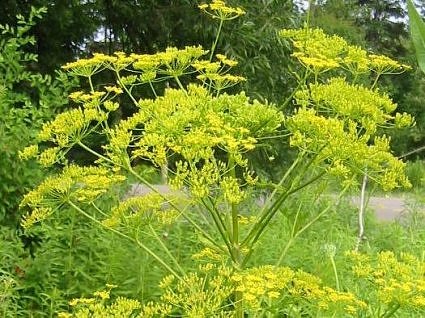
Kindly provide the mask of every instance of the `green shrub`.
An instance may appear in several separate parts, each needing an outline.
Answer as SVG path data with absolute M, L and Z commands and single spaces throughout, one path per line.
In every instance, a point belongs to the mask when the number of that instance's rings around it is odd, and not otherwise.
M 2 152 L 0 159 L 0 216 L 0 222 L 4 223 L 15 224 L 19 216 L 17 212 L 22 195 L 42 177 L 43 173 L 35 162 L 21 162 L 18 158 L 18 152 L 34 138 L 37 130 L 43 122 L 49 119 L 67 104 L 67 92 L 75 85 L 75 81 L 70 81 L 68 76 L 62 72 L 57 73 L 56 78 L 36 72 L 37 55 L 26 52 L 28 45 L 34 45 L 34 38 L 27 33 L 46 10 L 33 8 L 28 19 L 18 15 L 18 25 L 15 29 L 7 25 L 0 26 L 0 148 Z

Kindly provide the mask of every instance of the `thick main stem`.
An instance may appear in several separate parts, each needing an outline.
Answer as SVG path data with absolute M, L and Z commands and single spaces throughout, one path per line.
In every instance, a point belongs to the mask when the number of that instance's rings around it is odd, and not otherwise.
M 231 239 L 232 247 L 232 257 L 234 264 L 235 270 L 238 271 L 242 270 L 241 266 L 242 262 L 239 239 L 239 216 L 237 204 L 231 202 L 232 233 Z M 242 299 L 243 297 L 242 292 L 238 291 L 234 291 L 235 311 L 235 318 L 243 318 L 244 316 L 243 303 Z M 229 173 L 232 178 L 236 178 L 236 174 L 234 161 L 233 156 L 229 153 L 228 167 L 229 165 Z
M 241 254 L 239 240 L 239 219 L 238 212 L 236 204 L 232 204 L 232 231 L 233 235 L 232 239 L 233 247 L 233 255 L 235 266 L 237 270 L 241 270 L 242 264 Z M 235 291 L 235 318 L 242 318 L 244 317 L 242 297 L 242 292 L 238 291 Z

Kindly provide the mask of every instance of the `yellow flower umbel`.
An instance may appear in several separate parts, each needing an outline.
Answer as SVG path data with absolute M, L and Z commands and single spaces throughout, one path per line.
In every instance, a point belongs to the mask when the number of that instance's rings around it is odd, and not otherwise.
M 223 90 L 233 86 L 243 81 L 246 81 L 244 77 L 228 74 L 231 67 L 237 66 L 237 61 L 229 58 L 221 54 L 216 55 L 218 62 L 200 61 L 193 64 L 194 68 L 201 74 L 197 76 L 197 79 L 201 80 L 204 84 L 214 89 L 219 92 Z
M 331 288 L 322 285 L 321 280 L 317 277 L 302 271 L 295 271 L 287 267 L 262 266 L 249 269 L 233 275 L 232 279 L 235 285 L 236 291 L 242 292 L 244 304 L 249 311 L 253 313 L 274 313 L 279 316 L 284 314 L 284 309 L 293 306 L 302 306 L 304 309 L 309 308 L 316 313 L 320 313 L 323 317 L 341 315 L 347 314 L 351 315 L 365 308 L 366 304 L 358 299 L 352 293 L 344 292 L 339 292 Z
M 161 194 L 153 192 L 142 196 L 138 196 L 126 199 L 117 206 L 112 209 L 111 216 L 103 221 L 103 225 L 110 227 L 125 226 L 129 226 L 133 229 L 136 229 L 142 226 L 150 224 L 157 225 L 167 225 L 173 223 L 180 215 L 179 211 L 172 206 L 178 206 L 184 208 L 189 203 L 188 199 L 184 197 L 182 193 L 168 194 Z
M 409 187 L 410 184 L 404 173 L 405 164 L 394 156 L 389 151 L 389 139 L 386 137 L 376 137 L 372 140 L 369 134 L 359 135 L 358 124 L 352 120 L 343 121 L 336 117 L 326 117 L 319 114 L 313 109 L 299 108 L 293 116 L 287 118 L 286 122 L 286 126 L 293 134 L 290 139 L 291 146 L 306 150 L 316 155 L 317 163 L 326 162 L 328 171 L 340 177 L 344 181 L 348 180 L 362 172 L 367 166 L 367 172 L 371 179 L 377 182 L 385 190 L 390 190 L 399 187 Z
M 397 106 L 389 97 L 387 94 L 374 90 L 369 89 L 362 85 L 356 85 L 348 83 L 344 78 L 337 77 L 330 79 L 326 84 L 310 84 L 308 88 L 300 91 L 296 92 L 295 97 L 298 104 L 306 107 L 309 106 L 316 109 L 321 113 L 330 116 L 337 116 L 344 120 L 352 120 L 358 123 L 361 134 L 365 134 L 372 135 L 376 133 L 377 128 L 390 127 L 395 125 L 399 128 L 412 126 L 413 122 L 412 117 L 405 113 L 392 115 Z
M 375 88 L 380 75 L 404 71 L 406 67 L 386 57 L 366 54 L 367 52 L 358 47 L 349 45 L 344 39 L 334 35 L 327 35 L 320 29 L 305 28 L 298 30 L 283 30 L 280 35 L 291 39 L 295 50 L 294 55 L 307 70 L 305 78 L 300 79 L 300 89 L 293 94 L 298 107 L 292 115 L 286 118 L 286 127 L 291 132 L 290 145 L 315 156 L 315 163 L 326 163 L 325 168 L 328 172 L 341 178 L 344 185 L 355 184 L 356 177 L 365 173 L 385 190 L 389 190 L 399 187 L 411 187 L 404 173 L 405 164 L 390 153 L 389 137 L 377 135 L 380 129 L 407 127 L 414 124 L 413 118 L 407 114 L 394 113 L 397 106 L 387 95 Z M 375 82 L 369 88 L 364 85 L 354 84 L 360 75 L 370 74 L 371 70 L 376 73 Z M 338 71 L 339 77 L 323 79 L 318 75 L 331 70 Z M 348 72 L 350 76 L 340 78 L 340 74 Z M 312 80 L 309 75 L 315 75 Z
M 229 167 L 225 162 L 218 160 L 215 156 L 215 150 L 223 149 L 232 156 L 235 164 L 245 168 L 247 162 L 244 154 L 256 148 L 257 138 L 271 134 L 280 126 L 284 115 L 272 105 L 265 105 L 255 101 L 251 102 L 243 93 L 236 95 L 223 94 L 216 97 L 211 95 L 206 88 L 195 85 L 190 85 L 187 92 L 181 90 L 167 89 L 163 97 L 159 97 L 154 100 L 142 100 L 138 102 L 139 111 L 126 120 L 121 122 L 116 129 L 112 130 L 110 144 L 105 146 L 109 158 L 115 162 L 123 163 L 139 157 L 150 161 L 159 167 L 167 162 L 167 158 L 172 155 L 181 158 L 176 164 L 176 168 L 173 172 L 174 176 L 170 182 L 176 188 L 180 188 L 185 182 L 194 196 L 200 198 L 208 196 L 213 189 L 221 187 L 228 202 L 240 202 L 243 197 L 238 184 L 243 184 L 242 180 L 237 180 L 229 176 L 222 180 Z M 252 174 L 245 173 L 248 179 L 253 180 Z M 127 153 L 129 148 L 130 158 L 123 158 Z
M 120 175 L 113 175 L 106 168 L 96 167 L 80 167 L 72 164 L 71 166 L 65 167 L 61 174 L 46 178 L 38 187 L 26 194 L 21 203 L 21 207 L 27 207 L 32 211 L 24 217 L 22 221 L 22 226 L 27 229 L 34 224 L 48 218 L 52 213 L 70 202 L 79 203 L 88 203 L 92 202 L 105 193 L 115 184 L 123 181 L 124 177 Z
M 92 298 L 81 298 L 73 299 L 69 304 L 73 310 L 73 314 L 62 312 L 58 314 L 58 318 L 84 318 L 88 317 L 95 318 L 103 318 L 108 317 L 112 318 L 125 317 L 138 317 L 142 307 L 141 303 L 137 300 L 120 297 L 113 301 L 110 300 L 110 295 L 111 289 L 118 286 L 111 285 L 107 285 L 107 289 L 105 290 L 94 292 Z
M 316 75 L 330 70 L 343 69 L 356 76 L 373 71 L 378 75 L 400 73 L 411 68 L 407 65 L 401 64 L 385 56 L 369 54 L 364 50 L 357 46 L 350 45 L 342 38 L 336 35 L 331 35 L 325 34 L 323 30 L 318 28 L 306 28 L 300 29 L 285 29 L 280 32 L 281 37 L 290 39 L 294 47 L 294 51 L 293 56 L 297 58 L 303 66 L 310 70 Z
M 213 1 L 209 4 L 202 4 L 198 6 L 200 9 L 212 17 L 215 18 L 222 20 L 232 20 L 240 16 L 245 14 L 244 10 L 238 7 L 231 7 L 226 5 L 225 1 L 217 0 L 211 0 Z
M 189 273 L 180 280 L 176 280 L 174 276 L 170 275 L 163 278 L 159 285 L 162 290 L 162 294 L 157 302 L 149 302 L 143 306 L 139 316 L 145 318 L 162 317 L 173 317 L 171 316 L 198 318 L 199 317 L 233 317 L 232 307 L 228 303 L 230 297 L 233 289 L 229 279 L 231 272 L 230 268 L 220 267 L 211 264 L 205 266 L 201 273 Z
M 425 312 L 425 262 L 410 254 L 402 253 L 397 257 L 393 252 L 385 251 L 372 256 L 358 253 L 359 252 L 348 252 L 347 256 L 351 259 L 352 263 L 351 268 L 354 274 L 366 284 L 368 298 L 372 306 L 380 306 L 387 312 L 394 312 L 399 309 L 403 309 L 415 311 L 422 317 Z
M 342 59 L 345 53 L 348 49 L 348 43 L 342 38 L 335 35 L 330 36 L 326 34 L 320 29 L 313 29 L 306 28 L 302 29 L 285 29 L 280 32 L 280 36 L 291 39 L 295 50 L 293 54 L 304 66 L 312 69 L 316 74 L 340 67 L 342 63 Z

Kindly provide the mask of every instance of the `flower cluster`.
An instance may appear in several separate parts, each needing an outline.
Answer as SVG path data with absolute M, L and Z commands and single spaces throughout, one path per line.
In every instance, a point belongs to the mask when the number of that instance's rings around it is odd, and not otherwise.
M 139 301 L 122 297 L 118 297 L 114 302 L 110 301 L 110 291 L 117 286 L 111 285 L 107 285 L 107 289 L 105 290 L 95 292 L 91 298 L 82 298 L 74 299 L 69 303 L 74 312 L 73 314 L 62 312 L 58 314 L 58 318 L 84 318 L 88 317 L 95 318 L 103 318 L 108 317 L 112 318 L 117 317 L 142 317 L 134 315 L 139 312 L 142 306 Z
M 198 78 L 208 90 L 215 89 L 219 91 L 242 81 L 243 77 L 228 74 L 231 67 L 235 66 L 237 62 L 221 54 L 216 54 L 217 62 L 212 62 L 200 59 L 208 52 L 197 46 L 190 46 L 180 49 L 171 47 L 162 52 L 154 54 L 133 54 L 127 55 L 121 52 L 117 52 L 112 56 L 101 54 L 96 54 L 91 58 L 79 60 L 65 65 L 64 68 L 70 72 L 89 79 L 90 89 L 88 93 L 81 91 L 72 92 L 69 96 L 71 101 L 80 106 L 60 114 L 49 123 L 45 123 L 37 138 L 37 142 L 42 146 L 37 148 L 33 145 L 23 151 L 21 157 L 26 159 L 35 156 L 45 167 L 64 160 L 67 151 L 93 132 L 107 134 L 112 141 L 109 150 L 117 155 L 111 160 L 119 166 L 127 165 L 128 161 L 122 151 L 122 145 L 130 142 L 127 132 L 142 121 L 141 116 L 151 116 L 156 114 L 149 114 L 149 109 L 143 110 L 133 116 L 132 122 L 121 123 L 115 131 L 110 131 L 107 120 L 110 112 L 117 110 L 121 105 L 113 99 L 125 92 L 136 106 L 144 107 L 151 101 L 142 101 L 134 92 L 133 88 L 141 84 L 149 83 L 155 95 L 156 94 L 153 83 L 175 79 L 181 89 L 179 100 L 183 100 L 186 93 L 178 78 L 187 74 L 198 73 Z M 112 86 L 105 86 L 103 91 L 94 91 L 92 75 L 104 71 L 111 71 L 116 78 L 116 84 Z M 155 148 L 157 151 L 156 158 L 165 161 L 165 153 L 161 152 L 163 148 Z M 162 131 L 158 131 L 158 138 L 165 138 L 159 135 Z M 173 124 L 170 119 L 169 127 Z M 191 136 L 186 136 L 189 141 Z M 249 146 L 250 142 L 244 142 Z M 169 95 L 175 94 L 170 91 Z M 192 140 L 192 144 L 197 141 Z
M 306 28 L 304 29 L 285 29 L 280 32 L 280 36 L 291 39 L 296 50 L 293 54 L 301 63 L 307 67 L 310 67 L 318 71 L 322 71 L 337 68 L 340 66 L 341 58 L 341 54 L 347 50 L 347 42 L 342 38 L 336 35 L 330 36 L 326 34 L 320 29 L 310 29 Z
M 327 166 L 330 172 L 342 178 L 343 182 L 349 180 L 360 173 L 364 173 L 366 169 L 370 178 L 380 184 L 384 190 L 389 190 L 398 187 L 410 187 L 410 184 L 404 173 L 405 163 L 393 156 L 389 151 L 389 137 L 376 137 L 372 140 L 370 135 L 359 135 L 357 122 L 351 120 L 343 121 L 338 118 L 332 117 L 326 117 L 319 114 L 313 109 L 299 108 L 293 116 L 287 118 L 286 122 L 286 126 L 293 134 L 290 139 L 291 146 L 307 150 L 316 154 L 318 162 L 327 162 Z
M 224 21 L 225 20 L 232 20 L 240 16 L 245 14 L 245 12 L 242 8 L 236 7 L 231 7 L 226 5 L 225 1 L 219 0 L 211 0 L 213 1 L 209 4 L 202 4 L 198 6 L 200 9 L 213 18 L 216 18 Z
M 201 80 L 204 84 L 215 89 L 217 92 L 235 85 L 240 82 L 245 81 L 244 77 L 228 74 L 229 69 L 237 65 L 237 61 L 230 59 L 225 56 L 221 54 L 216 55 L 218 62 L 203 61 L 199 61 L 192 66 L 199 72 L 197 79 Z
M 197 260 L 204 260 L 216 262 L 219 262 L 224 260 L 224 255 L 220 252 L 222 251 L 218 251 L 209 247 L 207 247 L 192 255 L 192 259 Z
M 160 194 L 155 192 L 152 192 L 142 196 L 131 197 L 122 202 L 111 210 L 111 216 L 103 221 L 103 224 L 108 227 L 115 227 L 119 225 L 125 225 L 129 226 L 133 229 L 136 229 L 147 224 L 162 225 L 172 224 L 179 215 L 179 211 L 173 206 L 178 206 L 184 208 L 188 199 L 184 197 L 183 193 Z
M 406 309 L 421 310 L 425 310 L 425 263 L 413 255 L 405 253 L 402 253 L 397 257 L 393 252 L 385 251 L 379 253 L 374 257 L 356 252 L 348 252 L 347 255 L 352 261 L 352 272 L 359 278 L 367 283 L 367 287 L 369 291 L 374 293 L 374 296 L 368 295 L 371 302 L 375 299 L 389 308 L 394 308 L 394 306 Z
M 280 32 L 280 36 L 291 40 L 295 49 L 293 56 L 297 58 L 305 67 L 317 74 L 338 68 L 346 69 L 353 74 L 363 74 L 372 71 L 380 75 L 403 71 L 411 67 L 401 64 L 387 57 L 378 55 L 368 55 L 366 51 L 356 46 L 349 45 L 343 38 L 336 35 L 327 35 L 322 29 L 316 28 L 304 28 L 302 29 L 285 29 Z
M 177 156 L 183 160 L 177 161 L 174 177 L 170 182 L 176 188 L 180 188 L 186 182 L 195 197 L 205 197 L 210 193 L 211 187 L 221 187 L 229 202 L 240 202 L 244 196 L 240 193 L 239 181 L 229 176 L 222 178 L 230 167 L 215 157 L 215 152 L 220 149 L 224 150 L 229 154 L 236 165 L 246 167 L 248 161 L 244 157 L 245 153 L 255 148 L 258 138 L 272 133 L 280 126 L 283 119 L 283 114 L 272 105 L 265 105 L 255 101 L 251 102 L 243 93 L 236 95 L 222 94 L 216 97 L 211 95 L 206 88 L 195 85 L 190 85 L 187 92 L 182 90 L 166 89 L 164 96 L 153 100 L 139 100 L 139 111 L 129 118 L 121 122 L 116 128 L 112 130 L 110 143 L 105 148 L 108 156 L 112 161 L 121 163 L 138 158 L 151 161 L 157 166 L 161 166 L 165 164 L 170 156 Z M 255 180 L 250 173 L 245 173 L 251 183 Z M 130 158 L 124 158 L 127 154 L 129 148 Z
M 314 83 L 308 83 L 308 79 L 300 83 L 300 88 L 294 95 L 296 104 L 300 107 L 291 115 L 286 118 L 285 125 L 291 133 L 290 145 L 315 155 L 317 163 L 325 163 L 327 171 L 342 178 L 344 184 L 356 185 L 356 176 L 366 173 L 385 190 L 411 186 L 404 173 L 405 164 L 390 153 L 389 140 L 385 135 L 381 137 L 377 136 L 378 128 L 400 128 L 414 125 L 414 119 L 409 114 L 393 114 L 397 106 L 386 94 L 375 89 L 352 83 L 342 77 L 334 77 L 320 83 L 319 73 L 333 69 L 350 71 L 356 80 L 358 75 L 374 71 L 377 75 L 376 81 L 380 75 L 404 71 L 407 67 L 386 57 L 369 54 L 360 48 L 350 45 L 342 38 L 325 34 L 321 29 L 304 28 L 299 30 L 281 30 L 281 36 L 292 39 L 295 50 L 294 54 L 305 67 L 315 74 Z
M 21 159 L 28 159 L 34 156 L 44 166 L 50 166 L 57 162 L 61 162 L 67 152 L 76 144 L 80 142 L 94 131 L 100 132 L 100 129 L 105 127 L 110 112 L 116 110 L 119 104 L 110 100 L 122 92 L 116 87 L 106 87 L 107 92 L 92 91 L 91 93 L 86 93 L 79 91 L 70 94 L 69 98 L 82 106 L 69 110 L 59 114 L 51 121 L 43 124 L 42 128 L 36 137 L 37 145 L 28 146 L 20 154 Z
M 357 85 L 349 84 L 345 79 L 337 77 L 330 79 L 326 84 L 310 84 L 308 89 L 298 91 L 296 94 L 296 100 L 298 105 L 308 105 L 319 110 L 323 113 L 333 116 L 337 115 L 342 118 L 354 120 L 359 123 L 364 130 L 366 134 L 374 134 L 378 126 L 383 126 L 389 122 L 393 118 L 390 114 L 396 109 L 397 105 L 386 95 L 369 89 L 361 85 Z
M 138 318 L 171 317 L 176 316 L 197 318 L 200 317 L 233 317 L 233 312 L 231 307 L 226 304 L 230 297 L 233 290 L 230 280 L 231 270 L 227 268 L 210 265 L 207 270 L 200 274 L 194 273 L 189 273 L 176 282 L 175 276 L 165 276 L 159 285 L 163 292 L 158 302 L 149 302 L 142 304 L 137 300 L 119 297 L 114 301 L 110 301 L 110 290 L 116 286 L 108 285 L 106 290 L 93 293 L 95 297 L 74 299 L 69 303 L 73 309 L 73 314 L 67 313 L 60 313 L 59 318 L 81 318 L 85 317 L 102 318 L 106 317 L 115 318 L 133 317 Z
M 230 283 L 231 270 L 228 268 L 215 266 L 211 264 L 204 273 L 189 273 L 185 276 L 173 286 L 173 278 L 169 276 L 164 278 L 160 285 L 164 291 L 161 297 L 161 303 L 173 304 L 174 312 L 179 314 L 184 317 L 232 317 L 233 313 L 226 304 L 233 291 L 233 287 Z
M 21 207 L 27 207 L 32 211 L 22 219 L 22 226 L 27 229 L 37 222 L 44 220 L 49 216 L 58 208 L 71 201 L 75 202 L 86 203 L 92 202 L 105 193 L 115 184 L 122 182 L 125 178 L 120 175 L 112 175 L 108 169 L 100 167 L 83 167 L 73 165 L 63 168 L 62 173 L 47 178 L 37 187 L 25 195 L 21 203 Z
M 366 304 L 351 293 L 347 292 L 339 292 L 329 287 L 323 286 L 321 280 L 317 277 L 299 270 L 295 271 L 287 267 L 262 266 L 249 269 L 233 275 L 232 279 L 236 286 L 236 290 L 242 293 L 245 306 L 254 312 L 274 307 L 282 310 L 290 304 L 303 305 L 307 307 L 314 307 L 313 312 L 319 312 L 323 315 L 327 314 L 331 314 L 335 316 L 339 314 L 348 314 L 352 315 L 366 307 Z
M 180 75 L 196 60 L 207 52 L 199 46 L 188 46 L 180 50 L 173 47 L 167 48 L 165 52 L 161 52 L 152 55 L 148 54 L 135 54 L 127 55 L 122 52 L 117 52 L 111 56 L 99 53 L 95 54 L 91 58 L 81 59 L 67 64 L 62 68 L 73 74 L 84 77 L 89 77 L 106 69 L 112 70 L 118 72 L 129 69 L 133 67 L 136 74 L 148 73 L 133 79 L 144 81 L 142 77 L 149 77 L 148 74 L 154 72 L 151 81 L 156 77 L 157 72 L 170 75 Z M 131 84 L 130 76 L 127 80 L 127 84 Z

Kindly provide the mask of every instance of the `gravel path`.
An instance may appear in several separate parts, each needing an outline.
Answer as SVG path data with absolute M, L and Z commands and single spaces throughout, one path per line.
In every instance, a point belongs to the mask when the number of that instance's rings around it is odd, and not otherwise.
M 374 210 L 378 219 L 382 221 L 393 221 L 397 219 L 404 213 L 408 211 L 408 208 L 406 203 L 406 199 L 401 197 L 371 197 L 369 201 L 368 207 Z M 360 198 L 354 197 L 353 196 L 352 201 L 353 205 L 359 206 L 360 202 Z

